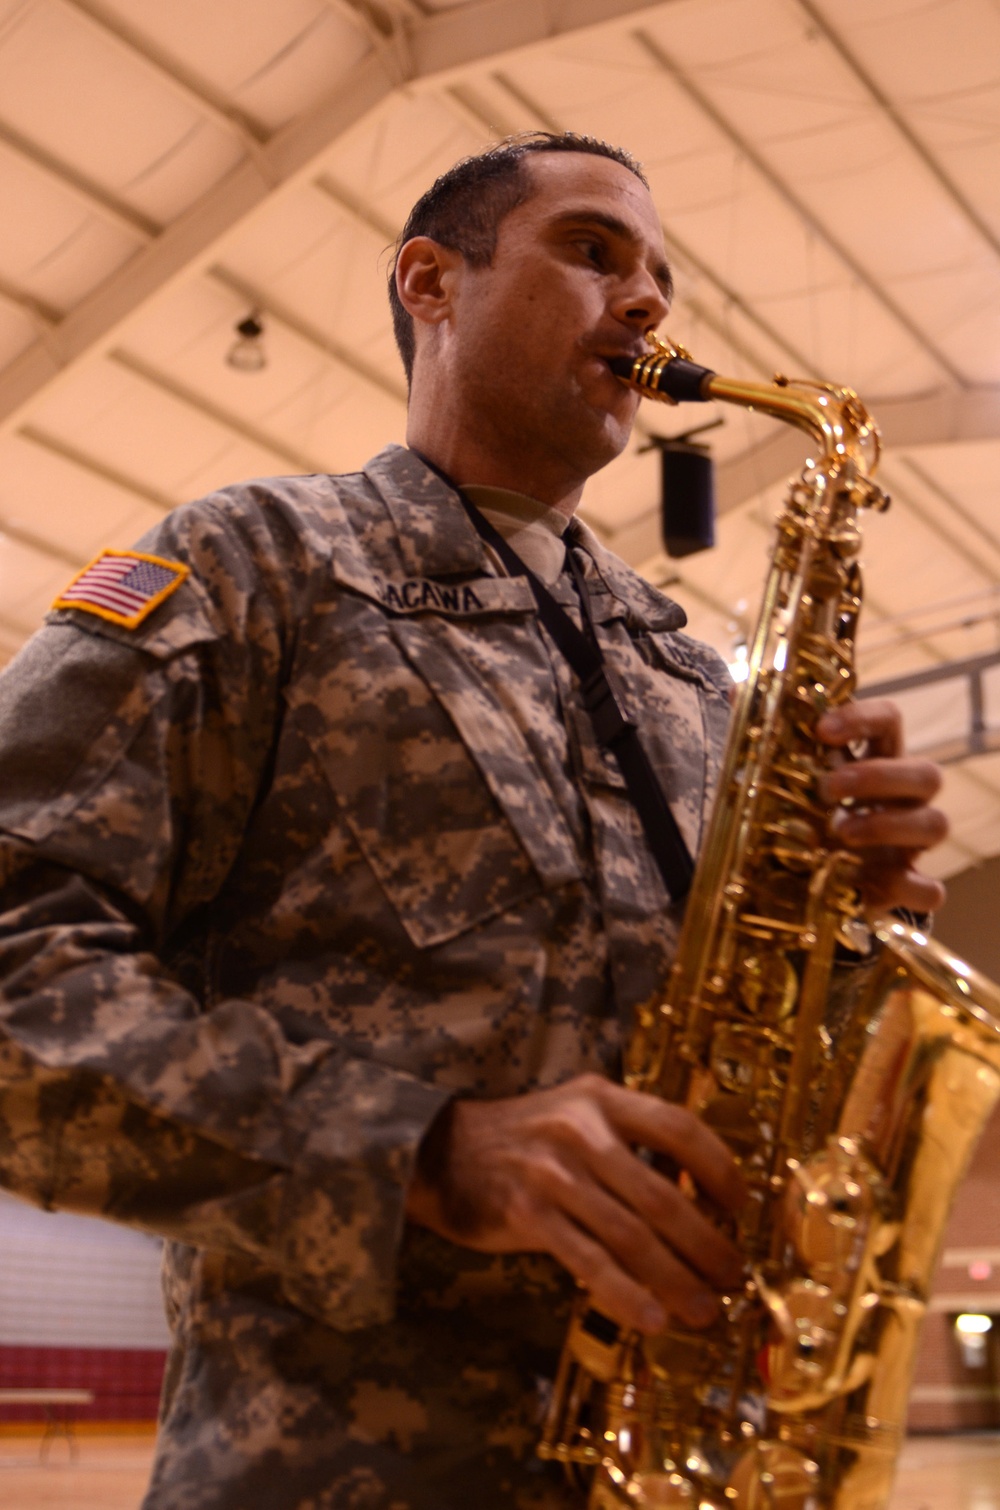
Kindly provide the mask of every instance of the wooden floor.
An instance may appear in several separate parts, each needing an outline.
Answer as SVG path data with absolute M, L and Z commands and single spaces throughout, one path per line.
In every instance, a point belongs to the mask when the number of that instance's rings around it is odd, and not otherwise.
M 904 1445 L 890 1510 L 1000 1510 L 1000 1431 L 951 1437 L 916 1436 Z
M 4 1510 L 138 1510 L 146 1484 L 153 1447 L 152 1434 L 124 1436 L 77 1436 L 73 1459 L 64 1439 L 51 1442 L 44 1462 L 40 1460 L 41 1436 L 0 1438 L 0 1507 Z M 921 1437 L 911 1439 L 904 1448 L 891 1510 L 1000 1510 L 1000 1432 L 949 1438 Z
M 140 1434 L 94 1435 L 76 1433 L 71 1446 L 63 1436 L 43 1443 L 41 1431 L 31 1436 L 0 1437 L 0 1507 L 4 1510 L 138 1510 L 148 1480 L 155 1436 L 151 1429 Z

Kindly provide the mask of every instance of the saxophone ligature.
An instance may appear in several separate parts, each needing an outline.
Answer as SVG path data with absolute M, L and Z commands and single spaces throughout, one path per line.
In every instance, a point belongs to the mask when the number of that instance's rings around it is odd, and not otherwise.
M 716 399 L 755 409 L 808 431 L 816 452 L 792 484 L 779 517 L 760 618 L 753 637 L 665 1001 L 641 1013 L 624 1054 L 626 1084 L 692 1108 L 729 1143 L 741 1166 L 750 1196 L 730 1231 L 744 1257 L 744 1286 L 724 1299 L 720 1319 L 704 1333 L 673 1323 L 654 1339 L 625 1331 L 578 1295 L 538 1451 L 589 1485 L 589 1510 L 686 1506 L 700 1510 L 882 1510 L 888 1499 L 902 1434 L 917 1338 L 952 1197 L 1000 1093 L 1000 989 L 916 928 L 889 916 L 869 925 L 855 887 L 858 861 L 838 844 L 817 784 L 835 757 L 814 732 L 819 718 L 855 692 L 854 638 L 861 601 L 859 513 L 889 503 L 873 477 L 879 454 L 878 428 L 852 390 L 810 381 L 745 382 L 702 369 L 679 347 L 652 337 L 646 357 L 612 360 L 614 372 L 641 393 L 670 402 Z

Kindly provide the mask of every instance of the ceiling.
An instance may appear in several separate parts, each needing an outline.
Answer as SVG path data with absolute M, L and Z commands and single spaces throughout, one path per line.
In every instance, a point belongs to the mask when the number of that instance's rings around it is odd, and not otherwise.
M 883 426 L 892 511 L 867 523 L 865 554 L 869 592 L 859 655 L 864 684 L 899 683 L 915 744 L 944 755 L 953 835 L 929 867 L 945 875 L 1000 851 L 1000 274 L 1000 0 L 276 0 L 0 0 L 0 611 L 0 658 L 20 646 L 68 577 L 104 545 L 127 545 L 171 507 L 227 481 L 274 472 L 352 469 L 404 430 L 405 389 L 384 298 L 386 251 L 418 194 L 452 161 L 513 130 L 542 126 L 590 132 L 629 147 L 646 165 L 679 289 L 670 328 L 702 363 L 733 376 L 768 379 L 774 371 L 842 379 L 861 391 Z M 783 478 L 801 463 L 807 442 L 761 417 L 728 408 L 712 439 L 721 516 L 717 549 L 676 563 L 660 551 L 656 454 L 631 451 L 591 483 L 582 512 L 602 538 L 685 604 L 692 629 L 730 657 L 753 612 Z M 236 322 L 259 310 L 268 364 L 253 373 L 226 364 Z M 644 428 L 678 434 L 695 420 L 649 407 Z

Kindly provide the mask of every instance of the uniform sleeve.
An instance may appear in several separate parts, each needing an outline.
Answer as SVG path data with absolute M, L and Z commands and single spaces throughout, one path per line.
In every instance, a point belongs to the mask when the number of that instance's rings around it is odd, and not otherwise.
M 290 552 L 268 522 L 231 520 L 204 504 L 174 515 L 142 549 L 191 564 L 191 576 L 134 631 L 81 611 L 54 617 L 0 678 L 0 1182 L 33 1203 L 107 1217 L 197 1246 L 252 1256 L 280 1275 L 289 1300 L 334 1326 L 352 1329 L 390 1317 L 405 1195 L 418 1144 L 449 1093 L 369 1060 L 349 1057 L 331 1040 L 289 1042 L 270 1013 L 248 1000 L 226 1000 L 205 1009 L 160 963 L 164 944 L 211 902 L 237 857 L 242 832 L 268 771 L 297 611 L 295 571 L 275 564 Z

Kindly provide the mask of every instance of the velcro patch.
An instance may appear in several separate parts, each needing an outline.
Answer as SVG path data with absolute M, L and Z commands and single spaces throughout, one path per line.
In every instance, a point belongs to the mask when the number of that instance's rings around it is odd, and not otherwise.
M 53 609 L 74 609 L 87 611 L 125 628 L 134 629 L 183 582 L 190 569 L 184 564 L 133 551 L 105 549 L 73 579 L 52 605 Z

